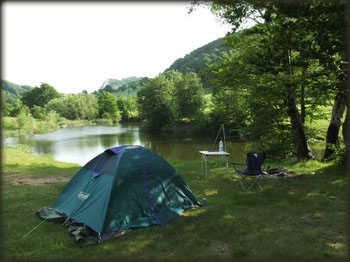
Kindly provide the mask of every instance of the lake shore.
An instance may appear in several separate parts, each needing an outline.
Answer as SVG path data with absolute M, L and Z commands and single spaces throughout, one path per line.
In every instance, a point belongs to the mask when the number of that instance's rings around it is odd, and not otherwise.
M 2 138 L 15 137 L 27 135 L 40 134 L 52 132 L 58 130 L 62 128 L 70 127 L 89 126 L 102 125 L 111 126 L 116 125 L 109 119 L 80 120 L 62 120 L 55 123 L 50 123 L 46 121 L 42 120 L 34 119 L 30 119 L 30 123 L 26 125 L 19 125 L 17 118 L 11 117 L 4 117 L 3 120 Z

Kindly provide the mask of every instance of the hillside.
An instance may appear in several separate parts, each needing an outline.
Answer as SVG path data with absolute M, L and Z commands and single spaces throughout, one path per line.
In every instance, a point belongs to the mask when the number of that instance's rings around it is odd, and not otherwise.
M 4 98 L 5 101 L 10 103 L 14 101 L 15 99 L 20 98 L 21 98 L 24 93 L 34 88 L 35 87 L 33 87 L 26 85 L 18 85 L 10 82 L 6 80 L 3 80 L 1 81 L 2 85 L 2 90 Z
M 188 54 L 172 63 L 170 67 L 165 70 L 164 72 L 172 70 L 176 70 L 182 73 L 193 72 L 197 73 L 201 79 L 203 84 L 204 88 L 209 90 L 205 92 L 210 92 L 210 86 L 208 82 L 206 71 L 209 65 L 218 61 L 223 55 L 223 53 L 228 52 L 230 48 L 223 46 L 223 38 L 220 38 L 194 50 Z M 136 94 L 149 79 L 150 78 L 144 77 L 128 77 L 120 80 L 114 79 L 108 79 L 104 81 L 99 90 L 95 91 L 96 94 L 105 91 L 111 92 L 114 96 L 132 96 Z
M 132 76 L 134 77 L 129 77 L 121 79 L 122 80 L 114 79 L 108 79 L 103 82 L 100 88 L 101 89 L 103 89 L 107 87 L 107 86 L 111 86 L 114 89 L 116 89 L 121 86 L 128 83 L 140 80 L 143 77 L 138 77 Z
M 150 78 L 144 77 L 129 77 L 121 80 L 113 79 L 109 79 L 105 81 L 104 82 L 101 87 L 96 93 L 100 93 L 104 91 L 107 91 L 111 93 L 116 96 L 123 96 L 123 97 L 136 95 L 137 93 L 149 79 Z
M 218 61 L 223 55 L 223 53 L 228 52 L 230 48 L 223 46 L 223 38 L 220 38 L 207 44 L 201 47 L 196 49 L 183 57 L 178 59 L 168 68 L 164 71 L 177 70 L 182 73 L 193 72 L 197 73 L 202 80 L 204 88 L 210 88 L 205 72 L 209 65 Z

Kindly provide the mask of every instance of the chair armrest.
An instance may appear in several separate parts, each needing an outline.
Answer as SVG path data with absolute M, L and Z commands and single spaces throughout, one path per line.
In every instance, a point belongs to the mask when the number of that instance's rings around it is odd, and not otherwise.
M 247 164 L 245 163 L 236 163 L 232 162 L 229 164 L 232 164 L 235 170 L 237 170 L 236 167 L 237 166 L 247 166 Z
M 235 165 L 233 166 L 240 165 L 245 165 L 245 166 L 248 164 L 244 163 L 236 163 L 232 162 L 228 164 L 230 164 Z

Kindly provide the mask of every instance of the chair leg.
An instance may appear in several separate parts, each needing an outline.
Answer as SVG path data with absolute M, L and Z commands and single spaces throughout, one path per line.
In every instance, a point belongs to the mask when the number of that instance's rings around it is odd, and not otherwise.
M 262 177 L 262 175 L 260 175 L 254 178 L 252 184 L 249 185 L 246 181 L 247 176 L 242 176 L 244 175 L 238 174 L 242 177 L 240 178 L 239 179 L 239 183 L 236 184 L 236 187 L 240 185 L 239 184 L 241 185 L 244 192 L 245 192 L 249 191 L 255 184 L 262 192 L 262 188 L 259 182 L 259 181 Z M 250 176 L 249 178 L 251 178 Z
M 263 175 L 259 175 L 259 176 L 255 178 L 253 182 L 249 187 L 247 190 L 247 191 L 251 188 L 256 184 L 260 189 L 262 192 L 262 187 L 260 186 L 259 181 L 262 176 Z
M 247 191 L 246 190 L 244 186 L 245 178 L 243 175 L 239 174 L 241 177 L 240 179 L 239 177 L 239 183 L 237 183 L 236 186 L 239 186 L 239 184 L 242 186 L 243 191 Z

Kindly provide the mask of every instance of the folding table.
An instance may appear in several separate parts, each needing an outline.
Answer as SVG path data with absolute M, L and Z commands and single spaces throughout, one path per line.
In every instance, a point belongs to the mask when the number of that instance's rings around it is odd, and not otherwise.
M 226 173 L 228 169 L 228 161 L 229 153 L 228 153 L 224 151 L 199 151 L 199 152 L 201 155 L 201 174 L 203 171 L 203 163 L 204 163 L 206 179 L 208 176 L 208 162 L 211 160 L 216 161 L 220 161 L 226 163 Z

